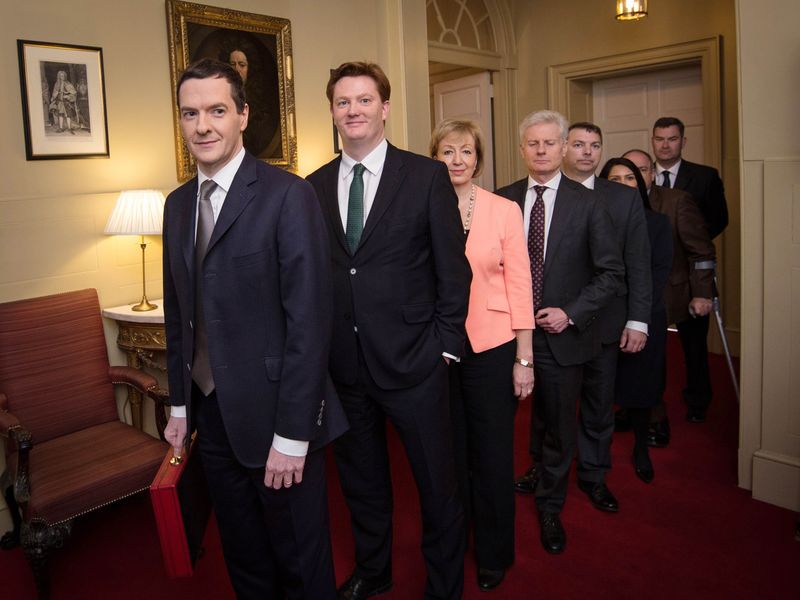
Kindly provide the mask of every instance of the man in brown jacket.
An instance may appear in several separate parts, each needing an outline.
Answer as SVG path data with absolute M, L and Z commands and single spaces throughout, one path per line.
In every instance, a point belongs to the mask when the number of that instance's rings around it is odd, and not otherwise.
M 716 260 L 715 249 L 711 241 L 701 212 L 688 193 L 655 185 L 653 159 L 648 153 L 642 150 L 631 150 L 622 155 L 634 163 L 640 170 L 648 187 L 649 199 L 652 209 L 668 216 L 673 230 L 673 262 L 665 294 L 665 300 L 669 322 L 679 324 L 699 316 L 709 315 L 712 310 L 712 297 L 713 269 L 695 269 L 696 264 Z M 706 379 L 701 373 L 708 373 L 707 343 L 694 344 L 688 349 L 681 337 L 687 359 L 687 379 L 690 385 Z M 650 446 L 663 447 L 669 443 L 670 431 L 663 402 L 653 410 L 649 441 Z M 708 405 L 692 403 L 692 398 L 687 397 L 688 412 L 687 417 L 690 421 L 695 414 L 704 416 Z

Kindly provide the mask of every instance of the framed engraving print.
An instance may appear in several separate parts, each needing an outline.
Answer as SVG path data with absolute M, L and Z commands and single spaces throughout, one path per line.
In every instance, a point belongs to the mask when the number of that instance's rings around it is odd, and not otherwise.
M 65 159 L 109 156 L 102 48 L 23 40 L 17 40 L 26 153 L 27 160 Z

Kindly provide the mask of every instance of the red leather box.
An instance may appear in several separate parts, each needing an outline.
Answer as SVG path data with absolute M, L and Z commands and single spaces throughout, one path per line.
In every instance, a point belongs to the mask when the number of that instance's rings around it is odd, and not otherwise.
M 150 488 L 150 493 L 159 535 L 165 567 L 170 578 L 188 577 L 192 575 L 195 563 L 202 550 L 202 543 L 211 510 L 211 502 L 199 452 L 193 442 L 180 461 L 173 460 L 173 449 L 169 449 Z

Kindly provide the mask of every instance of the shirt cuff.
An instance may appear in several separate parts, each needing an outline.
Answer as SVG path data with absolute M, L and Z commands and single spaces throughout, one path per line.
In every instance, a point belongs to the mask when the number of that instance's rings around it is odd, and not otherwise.
M 309 442 L 307 441 L 295 440 L 288 439 L 276 434 L 274 434 L 272 445 L 277 451 L 288 456 L 303 457 L 308 454 Z
M 170 417 L 186 418 L 186 408 L 185 404 L 180 406 L 170 406 Z
M 443 351 L 442 356 L 450 359 L 456 362 L 460 362 L 460 357 L 457 357 L 449 353 Z
M 648 332 L 649 331 L 647 323 L 631 320 L 626 322 L 625 328 L 631 329 L 646 334 L 644 335 L 649 335 Z

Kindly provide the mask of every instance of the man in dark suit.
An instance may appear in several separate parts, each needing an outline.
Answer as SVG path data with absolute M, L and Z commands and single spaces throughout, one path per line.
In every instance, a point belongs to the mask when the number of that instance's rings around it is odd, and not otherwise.
M 535 493 L 541 529 L 541 541 L 546 551 L 556 553 L 564 551 L 566 537 L 559 515 L 565 501 L 570 465 L 575 452 L 577 432 L 576 405 L 583 383 L 585 365 L 601 351 L 601 343 L 595 322 L 601 310 L 611 302 L 623 280 L 624 268 L 610 218 L 596 193 L 562 175 L 561 167 L 566 148 L 568 122 L 561 114 L 550 111 L 541 111 L 529 114 L 520 125 L 520 149 L 530 176 L 498 190 L 498 194 L 515 201 L 522 207 L 531 260 L 536 328 L 534 335 L 535 390 L 531 431 L 544 433 L 540 465 L 543 472 Z
M 599 194 L 601 204 L 610 216 L 625 268 L 625 276 L 610 304 L 601 311 L 595 325 L 601 341 L 601 352 L 585 364 L 580 407 L 580 426 L 578 432 L 578 485 L 589 497 L 596 508 L 610 512 L 618 511 L 618 502 L 605 483 L 605 477 L 611 466 L 611 441 L 614 429 L 613 409 L 618 352 L 635 353 L 641 351 L 646 343 L 651 311 L 652 287 L 649 237 L 642 202 L 636 189 L 595 177 L 602 154 L 602 131 L 594 123 L 580 122 L 570 125 L 563 168 L 565 175 Z
M 186 69 L 177 85 L 182 135 L 198 166 L 198 176 L 168 195 L 164 218 L 164 300 L 171 415 L 164 435 L 179 454 L 194 427 L 214 506 L 230 578 L 239 598 L 335 598 L 335 585 L 330 548 L 323 445 L 346 429 L 346 420 L 327 373 L 331 323 L 329 255 L 324 222 L 312 187 L 297 177 L 260 162 L 244 150 L 242 136 L 249 118 L 241 78 L 229 65 L 205 58 Z
M 649 198 L 652 209 L 669 217 L 673 231 L 673 263 L 665 294 L 668 322 L 677 324 L 679 331 L 692 327 L 692 322 L 708 316 L 712 309 L 712 295 L 713 271 L 706 268 L 697 269 L 696 265 L 708 264 L 716 259 L 714 246 L 710 238 L 701 213 L 693 200 L 686 192 L 654 185 L 655 167 L 649 154 L 643 150 L 630 150 L 623 155 L 632 161 L 640 170 L 648 187 Z M 689 344 L 681 337 L 686 357 L 688 388 L 702 387 L 708 376 L 707 346 L 704 335 L 693 344 Z M 670 439 L 670 431 L 665 409 L 662 402 L 652 416 L 649 444 L 656 447 L 666 446 Z M 698 397 L 699 403 L 689 403 L 690 414 L 705 414 L 710 394 L 697 397 L 684 395 L 688 402 Z
M 464 530 L 463 513 L 457 496 L 447 384 L 446 361 L 458 358 L 464 349 L 464 328 L 471 274 L 464 252 L 464 236 L 455 195 L 444 163 L 399 150 L 384 140 L 384 123 L 389 111 L 390 84 L 379 66 L 371 63 L 345 63 L 333 71 L 326 90 L 332 115 L 343 144 L 342 155 L 309 176 L 322 206 L 331 244 L 334 291 L 334 326 L 330 370 L 352 428 L 334 446 L 344 494 L 350 510 L 356 549 L 356 569 L 339 590 L 339 598 L 361 599 L 391 588 L 392 494 L 385 431 L 386 418 L 394 425 L 405 448 L 419 490 L 423 524 L 422 549 L 428 571 L 425 598 L 459 598 L 463 588 Z
M 712 240 L 724 230 L 728 223 L 728 213 L 722 182 L 716 169 L 684 160 L 681 155 L 686 142 L 684 125 L 679 119 L 672 117 L 663 117 L 654 122 L 652 144 L 656 160 L 655 166 L 654 183 L 663 187 L 683 190 L 689 193 L 703 215 L 709 236 Z M 686 362 L 687 374 L 687 384 L 682 393 L 687 406 L 686 418 L 689 422 L 698 423 L 705 421 L 707 408 L 711 401 L 712 394 L 707 355 L 707 339 L 710 322 L 709 314 L 698 314 L 677 324 Z
M 682 121 L 674 117 L 662 117 L 655 121 L 653 128 L 652 145 L 656 160 L 655 165 L 656 170 L 654 183 L 663 187 L 684 190 L 691 195 L 704 217 L 710 239 L 717 237 L 728 226 L 728 210 L 722 181 L 716 169 L 708 166 L 690 162 L 682 158 L 682 151 L 686 144 L 685 127 Z

